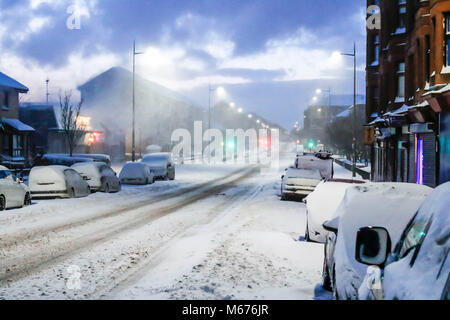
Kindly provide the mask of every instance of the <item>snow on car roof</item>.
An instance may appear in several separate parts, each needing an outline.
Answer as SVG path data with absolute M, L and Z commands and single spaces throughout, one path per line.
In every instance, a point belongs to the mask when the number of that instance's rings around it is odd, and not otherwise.
M 325 182 L 323 181 L 318 185 L 312 193 L 307 196 L 306 200 L 308 211 L 313 215 L 323 217 L 323 221 L 330 218 L 338 208 L 345 195 L 346 190 L 355 184 L 350 183 L 330 181 Z
M 151 158 L 155 157 L 153 158 L 165 157 L 167 158 L 171 156 L 171 153 L 150 153 L 152 154 L 147 154 L 142 157 L 145 158 Z
M 11 170 L 7 168 L 7 167 L 0 165 L 0 170 Z

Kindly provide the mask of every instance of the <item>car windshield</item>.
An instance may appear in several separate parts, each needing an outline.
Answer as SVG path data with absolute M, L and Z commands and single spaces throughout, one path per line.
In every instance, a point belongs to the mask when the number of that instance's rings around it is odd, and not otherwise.
M 152 163 L 158 164 L 168 162 L 169 158 L 169 156 L 167 155 L 152 155 L 144 157 L 142 161 L 148 163 Z
M 10 177 L 12 178 L 13 176 L 12 172 L 8 170 L 1 170 L 0 173 L 0 179 L 4 179 Z
M 416 257 L 431 225 L 432 221 L 432 217 L 426 217 L 428 218 L 421 217 L 419 218 L 416 216 L 410 225 L 405 231 L 401 239 L 398 247 L 396 251 L 398 259 L 401 259 L 407 256 L 411 251 L 415 250 L 414 256 L 411 261 L 412 266 Z

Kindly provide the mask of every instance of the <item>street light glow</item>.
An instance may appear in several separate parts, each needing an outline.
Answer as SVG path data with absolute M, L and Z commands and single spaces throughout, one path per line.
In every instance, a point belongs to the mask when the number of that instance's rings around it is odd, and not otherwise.
M 249 118 L 251 119 L 253 116 L 252 114 L 249 114 L 248 117 Z
M 239 113 L 242 113 L 243 111 L 242 107 L 241 109 L 240 107 L 238 110 Z
M 235 108 L 235 104 L 236 103 L 232 102 L 229 104 L 231 108 Z
M 322 89 L 316 89 L 316 93 L 319 94 L 323 93 L 322 92 Z
M 220 96 L 224 96 L 226 92 L 224 88 L 222 87 L 218 87 L 217 90 L 217 94 Z
M 319 99 L 317 97 L 313 97 L 313 101 L 317 101 Z

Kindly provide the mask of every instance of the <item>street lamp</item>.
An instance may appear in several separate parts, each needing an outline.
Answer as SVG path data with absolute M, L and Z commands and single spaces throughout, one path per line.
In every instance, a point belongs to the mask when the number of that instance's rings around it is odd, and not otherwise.
M 252 114 L 249 114 L 248 117 L 249 118 L 251 119 L 253 116 Z
M 238 110 L 238 113 L 242 113 L 243 111 L 242 107 L 241 109 L 240 107 Z
M 136 150 L 135 139 L 135 59 L 136 55 L 143 54 L 143 52 L 136 52 L 136 45 L 134 40 L 133 45 L 133 84 L 132 105 L 132 162 L 135 162 L 136 158 L 135 157 Z
M 354 152 L 353 159 L 353 177 L 356 177 L 356 108 L 357 110 L 356 101 L 356 43 L 354 43 L 353 53 L 341 53 L 341 55 L 345 56 L 349 56 L 353 57 L 354 65 L 354 85 L 353 104 L 353 154 Z
M 234 109 L 235 108 L 235 104 L 236 103 L 232 102 L 228 105 L 230 105 L 230 107 Z

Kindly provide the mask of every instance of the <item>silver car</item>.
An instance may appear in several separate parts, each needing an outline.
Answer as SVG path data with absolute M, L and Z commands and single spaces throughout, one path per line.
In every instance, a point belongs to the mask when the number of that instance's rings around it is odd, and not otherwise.
M 11 208 L 22 207 L 31 204 L 31 196 L 29 188 L 19 179 L 15 177 L 13 173 L 7 168 L 3 166 L 0 166 L 0 211 Z
M 154 153 L 152 154 L 148 154 L 143 157 L 141 161 L 142 162 L 148 165 L 153 172 L 156 178 L 168 180 L 175 180 L 175 165 L 172 159 L 172 155 L 169 153 Z
M 121 184 L 116 174 L 106 163 L 98 162 L 86 162 L 82 163 L 78 163 L 70 166 L 78 172 L 89 185 L 92 191 L 99 191 L 107 193 L 115 192 L 119 192 L 121 189 Z

